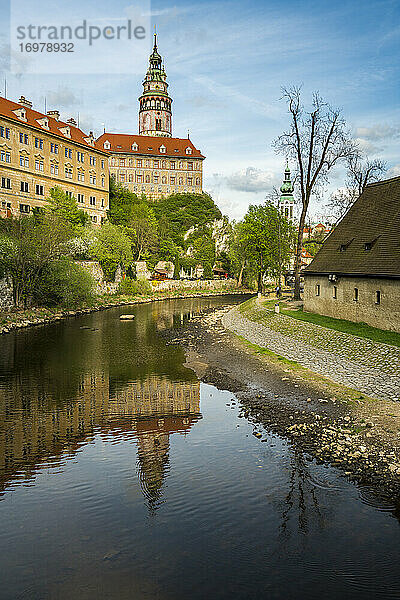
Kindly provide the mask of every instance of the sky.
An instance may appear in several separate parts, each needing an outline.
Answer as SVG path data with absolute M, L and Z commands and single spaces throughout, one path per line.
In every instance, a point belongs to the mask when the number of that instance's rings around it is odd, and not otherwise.
M 220 0 L 213 1 L 135 0 L 136 6 L 127 0 L 71 0 L 67 3 L 56 0 L 39 0 L 26 4 L 27 0 L 11 0 L 10 7 L 2 0 L 0 35 L 1 94 L 4 95 L 4 78 L 7 77 L 7 97 L 16 100 L 22 95 L 30 99 L 38 110 L 58 108 L 63 118 L 79 116 L 80 127 L 100 135 L 104 128 L 111 132 L 138 133 L 138 103 L 151 40 L 149 34 L 144 45 L 110 44 L 106 61 L 98 59 L 105 47 L 91 48 L 84 55 L 75 55 L 75 72 L 68 73 L 70 56 L 59 54 L 56 68 L 47 67 L 46 56 L 41 63 L 43 72 L 29 65 L 20 73 L 10 72 L 10 27 L 29 12 L 29 4 L 40 14 L 42 23 L 49 23 L 67 7 L 73 18 L 97 19 L 106 22 L 129 17 L 138 20 L 141 10 L 146 31 L 157 27 L 159 50 L 164 59 L 173 103 L 173 136 L 186 137 L 189 129 L 191 141 L 204 153 L 204 189 L 210 193 L 223 212 L 231 218 L 241 219 L 250 204 L 262 204 L 267 193 L 282 180 L 285 158 L 274 153 L 272 141 L 289 126 L 285 103 L 280 99 L 282 86 L 301 85 L 305 105 L 316 90 L 332 105 L 340 108 L 354 137 L 370 158 L 384 158 L 388 165 L 388 176 L 400 175 L 400 75 L 399 70 L 400 0 L 364 1 L 298 1 Z M 315 216 L 329 213 L 325 206 L 333 190 L 344 185 L 345 173 L 340 168 L 335 171 L 321 201 L 312 203 Z M 91 51 L 94 57 L 91 64 L 85 62 Z M 12 50 L 15 57 L 17 50 L 14 40 Z

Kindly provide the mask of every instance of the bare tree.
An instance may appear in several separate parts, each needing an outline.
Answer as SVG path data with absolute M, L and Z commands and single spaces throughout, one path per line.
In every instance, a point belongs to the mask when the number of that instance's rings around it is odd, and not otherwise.
M 290 125 L 289 130 L 278 137 L 274 142 L 274 147 L 277 152 L 295 160 L 297 164 L 296 173 L 301 202 L 301 212 L 298 229 L 294 270 L 295 274 L 295 285 L 294 296 L 295 300 L 300 300 L 300 279 L 301 257 L 303 241 L 303 231 L 311 197 L 317 195 L 322 185 L 328 183 L 328 174 L 335 165 L 344 160 L 348 160 L 357 153 L 357 147 L 348 130 L 340 111 L 333 108 L 321 98 L 318 92 L 313 94 L 310 110 L 306 110 L 302 104 L 300 87 L 284 88 L 282 98 L 286 101 L 290 118 Z
M 331 197 L 328 206 L 336 217 L 337 221 L 341 219 L 350 207 L 364 190 L 367 185 L 381 179 L 382 175 L 386 172 L 387 168 L 385 161 L 378 159 L 371 160 L 358 154 L 349 158 L 347 166 L 347 180 L 344 188 L 337 190 Z

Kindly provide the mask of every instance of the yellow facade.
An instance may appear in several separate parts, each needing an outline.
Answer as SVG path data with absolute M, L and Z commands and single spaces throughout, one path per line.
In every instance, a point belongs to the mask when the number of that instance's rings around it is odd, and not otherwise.
M 74 196 L 78 202 L 78 206 L 86 211 L 95 225 L 99 225 L 104 221 L 109 204 L 109 174 L 108 153 L 96 147 L 93 134 L 87 135 L 77 128 L 72 120 L 66 123 L 59 121 L 57 111 L 52 111 L 45 115 L 31 109 L 28 105 L 16 103 L 0 98 L 0 215 L 5 216 L 10 213 L 16 215 L 29 213 L 32 209 L 45 206 L 51 188 L 58 186 L 67 193 Z M 25 113 L 18 113 L 22 106 Z M 18 117 L 25 115 L 25 119 Z
M 143 193 L 149 198 L 154 200 L 175 193 L 202 193 L 203 176 L 202 171 L 202 159 L 195 158 L 189 159 L 176 157 L 172 158 L 156 158 L 144 154 L 136 155 L 115 153 L 110 156 L 110 175 L 114 177 L 116 181 L 133 192 L 139 195 Z

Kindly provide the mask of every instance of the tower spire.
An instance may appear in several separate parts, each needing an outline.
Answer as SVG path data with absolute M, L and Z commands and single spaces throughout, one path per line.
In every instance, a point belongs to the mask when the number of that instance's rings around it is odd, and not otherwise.
M 280 188 L 281 194 L 279 205 L 282 213 L 287 219 L 293 220 L 294 206 L 294 199 L 293 195 L 294 187 L 291 181 L 291 174 L 289 166 L 288 159 L 286 159 L 286 166 L 284 174 L 284 180 Z
M 168 94 L 168 85 L 166 81 L 166 75 L 162 58 L 158 51 L 157 44 L 157 33 L 155 27 L 154 36 L 154 43 L 153 50 L 149 58 L 149 66 L 143 84 L 143 92 L 139 99 L 140 106 L 139 113 L 139 135 L 153 136 L 171 137 L 172 133 L 172 115 L 171 108 L 172 100 Z

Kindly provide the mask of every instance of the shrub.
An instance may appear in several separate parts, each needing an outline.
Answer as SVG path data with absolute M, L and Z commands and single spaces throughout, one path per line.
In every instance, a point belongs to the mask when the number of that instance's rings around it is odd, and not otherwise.
M 126 278 L 119 283 L 117 292 L 120 294 L 129 295 L 146 295 L 152 293 L 152 287 L 149 281 L 145 279 L 141 278 L 137 279 Z
M 52 306 L 59 305 L 67 308 L 89 303 L 94 299 L 94 280 L 90 273 L 80 266 L 68 260 L 63 260 L 52 263 L 43 273 L 36 287 L 34 298 L 37 304 Z

